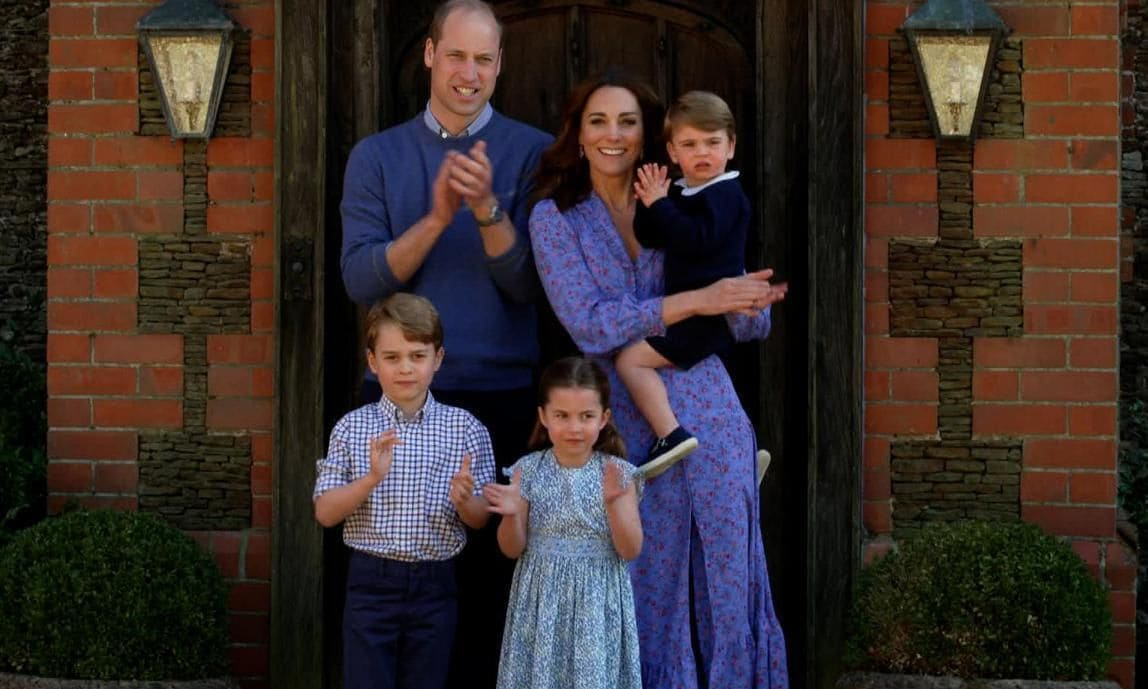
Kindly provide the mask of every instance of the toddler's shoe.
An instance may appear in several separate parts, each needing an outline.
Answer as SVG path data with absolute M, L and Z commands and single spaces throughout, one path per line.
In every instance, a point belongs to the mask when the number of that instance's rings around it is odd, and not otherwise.
M 647 479 L 653 478 L 663 473 L 698 447 L 698 440 L 691 434 L 679 425 L 668 435 L 655 441 L 648 454 L 649 460 L 640 466 L 641 473 Z

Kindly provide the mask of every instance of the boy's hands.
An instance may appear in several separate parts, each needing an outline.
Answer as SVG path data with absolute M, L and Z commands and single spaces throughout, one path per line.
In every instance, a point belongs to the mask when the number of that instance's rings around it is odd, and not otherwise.
M 371 439 L 370 444 L 371 475 L 380 483 L 388 474 L 392 465 L 394 446 L 400 442 L 394 429 L 384 431 L 381 435 Z
M 635 194 L 646 207 L 650 207 L 656 201 L 667 196 L 670 184 L 667 167 L 651 163 L 647 163 L 638 168 L 636 181 L 634 183 Z
M 473 476 L 470 471 L 471 459 L 468 454 L 464 454 L 459 471 L 451 478 L 449 490 L 449 498 L 457 510 L 464 504 L 474 495 L 475 485 L 475 481 Z
M 521 496 L 521 467 L 514 471 L 509 485 L 503 485 L 495 483 L 486 484 L 483 488 L 483 495 L 490 504 L 490 511 L 505 516 L 513 516 L 525 513 L 529 505 L 528 501 Z

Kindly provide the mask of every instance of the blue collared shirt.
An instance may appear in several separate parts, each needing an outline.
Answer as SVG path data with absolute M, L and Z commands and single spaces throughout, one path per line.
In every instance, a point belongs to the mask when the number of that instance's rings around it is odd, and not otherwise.
M 471 472 L 476 482 L 476 494 L 484 484 L 495 481 L 493 449 L 487 429 L 468 411 L 436 402 L 429 392 L 423 407 L 412 417 L 408 418 L 386 397 L 348 413 L 333 427 L 327 456 L 317 462 L 317 477 L 313 498 L 365 476 L 370 470 L 370 440 L 394 427 L 398 437 L 390 472 L 345 521 L 343 536 L 347 546 L 385 558 L 406 561 L 446 560 L 458 554 L 466 543 L 466 529 L 449 498 L 449 480 L 459 471 L 463 455 L 471 456 Z
M 475 135 L 488 124 L 493 115 L 493 108 L 488 102 L 476 118 L 458 134 L 452 134 L 441 125 L 431 112 L 429 100 L 422 117 L 429 130 L 444 139 L 451 138 L 458 138 Z

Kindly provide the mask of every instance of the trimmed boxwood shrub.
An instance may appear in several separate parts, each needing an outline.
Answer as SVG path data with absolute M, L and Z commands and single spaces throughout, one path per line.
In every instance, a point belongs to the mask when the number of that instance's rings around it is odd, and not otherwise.
M 212 559 L 189 536 L 151 515 L 110 511 L 78 511 L 47 520 L 21 532 L 0 551 L 0 669 L 25 674 L 64 678 L 144 680 L 209 678 L 224 674 L 227 657 L 226 585 Z
M 845 663 L 855 670 L 983 678 L 1063 680 L 1101 680 L 1111 654 L 1111 616 L 1106 589 L 1091 577 L 1082 559 L 1066 544 L 1029 523 L 971 522 L 931 524 L 895 551 L 862 571 L 851 612 Z

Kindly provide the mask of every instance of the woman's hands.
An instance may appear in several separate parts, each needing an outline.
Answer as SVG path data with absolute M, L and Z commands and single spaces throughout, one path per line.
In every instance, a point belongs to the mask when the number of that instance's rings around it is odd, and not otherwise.
M 720 279 L 708 286 L 695 291 L 697 298 L 696 315 L 718 315 L 734 312 L 739 312 L 749 316 L 754 316 L 768 306 L 784 299 L 788 289 L 787 283 L 773 284 L 769 281 L 773 274 L 773 269 L 764 269 L 736 277 Z

